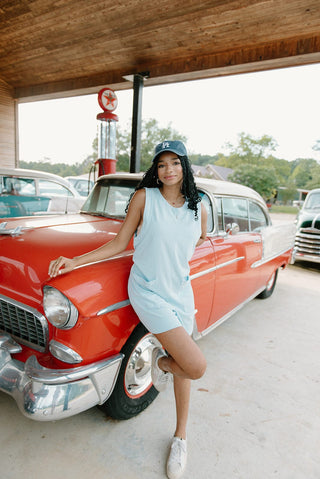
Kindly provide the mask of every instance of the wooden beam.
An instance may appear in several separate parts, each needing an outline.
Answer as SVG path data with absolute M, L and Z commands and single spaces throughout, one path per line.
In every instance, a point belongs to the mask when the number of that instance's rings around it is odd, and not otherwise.
M 140 63 L 131 71 L 120 70 L 106 72 L 86 77 L 76 78 L 55 82 L 16 88 L 14 94 L 16 99 L 23 101 L 37 100 L 47 98 L 54 98 L 94 93 L 104 86 L 109 86 L 116 90 L 132 88 L 132 84 L 126 81 L 123 77 L 145 71 L 150 71 L 150 77 L 146 83 L 147 86 L 226 75 L 308 64 L 320 62 L 320 35 L 310 37 L 296 38 L 225 51 L 213 54 L 183 58 L 168 59 L 160 63 Z

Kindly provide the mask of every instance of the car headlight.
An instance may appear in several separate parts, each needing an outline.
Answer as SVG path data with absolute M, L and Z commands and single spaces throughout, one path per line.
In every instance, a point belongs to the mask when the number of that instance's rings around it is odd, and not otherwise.
M 43 290 L 44 294 L 43 303 L 45 314 L 49 322 L 54 326 L 60 329 L 71 329 L 76 324 L 78 317 L 78 311 L 74 305 L 69 301 L 69 299 L 56 289 L 50 286 L 44 286 Z

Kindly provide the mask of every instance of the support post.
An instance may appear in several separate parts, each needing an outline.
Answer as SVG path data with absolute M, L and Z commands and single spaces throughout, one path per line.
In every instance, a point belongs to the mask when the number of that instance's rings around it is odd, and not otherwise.
M 144 74 L 135 74 L 133 81 L 133 88 L 134 92 L 133 101 L 132 129 L 131 142 L 130 172 L 131 173 L 136 173 L 140 171 L 141 145 L 141 134 L 142 112 L 142 95 L 144 80 Z

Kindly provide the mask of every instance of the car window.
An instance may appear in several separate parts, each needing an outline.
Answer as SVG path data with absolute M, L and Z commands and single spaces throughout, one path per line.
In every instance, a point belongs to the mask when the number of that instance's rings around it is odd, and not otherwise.
M 320 192 L 315 192 L 317 193 L 313 193 L 308 196 L 304 207 L 307 208 L 319 208 L 320 206 Z
M 3 189 L 5 193 L 16 195 L 23 195 L 27 196 L 31 195 L 35 195 L 36 191 L 35 186 L 35 179 L 16 177 L 3 177 Z
M 248 205 L 247 200 L 242 198 L 224 197 L 222 200 L 222 205 L 224 228 L 225 231 L 231 228 L 232 223 L 237 223 L 241 232 L 245 232 L 249 231 L 248 209 Z
M 87 180 L 79 180 L 73 185 L 78 192 L 81 196 L 88 196 L 88 194 L 92 188 L 93 186 L 92 182 L 89 183 Z
M 134 186 L 112 185 L 101 182 L 97 184 L 80 211 L 95 214 L 99 214 L 105 216 L 117 216 L 124 217 L 126 214 L 125 210 L 131 195 L 134 191 Z
M 91 179 L 90 181 L 86 179 L 80 179 L 68 177 L 69 178 L 67 178 L 69 182 L 78 192 L 81 196 L 88 196 L 89 192 L 90 192 L 94 185 L 94 183 Z
M 223 215 L 222 204 L 222 198 L 218 197 L 216 197 L 215 200 L 216 207 L 218 219 L 218 227 L 219 231 L 223 231 L 225 230 L 224 227 Z
M 67 188 L 55 182 L 48 180 L 43 179 L 39 179 L 39 194 L 42 196 L 73 196 L 72 192 Z
M 253 231 L 259 228 L 267 226 L 268 222 L 265 214 L 261 207 L 256 203 L 249 201 L 249 210 L 250 226 L 250 230 Z

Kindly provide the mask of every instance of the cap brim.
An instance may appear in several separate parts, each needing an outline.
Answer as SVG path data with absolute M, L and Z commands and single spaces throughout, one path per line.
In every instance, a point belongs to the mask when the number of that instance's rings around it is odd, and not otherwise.
M 185 155 L 181 155 L 178 151 L 173 148 L 172 149 L 166 148 L 160 151 L 154 156 L 152 161 L 153 161 L 160 155 L 165 152 L 171 152 L 177 154 L 179 156 L 183 156 Z

